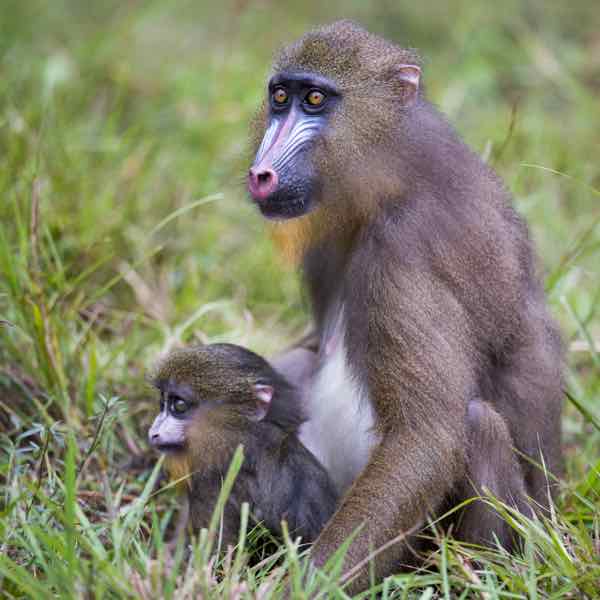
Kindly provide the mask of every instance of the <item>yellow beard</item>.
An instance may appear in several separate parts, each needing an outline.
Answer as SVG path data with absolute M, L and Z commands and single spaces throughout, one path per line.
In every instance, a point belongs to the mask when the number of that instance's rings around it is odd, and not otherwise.
M 270 222 L 267 224 L 271 238 L 285 260 L 294 265 L 298 264 L 301 260 L 305 252 L 319 238 L 319 230 L 318 223 L 323 216 L 319 214 L 321 211 L 317 210 L 303 216 L 282 221 Z
M 168 472 L 171 481 L 178 481 L 177 486 L 182 492 L 187 487 L 191 486 L 190 465 L 187 455 L 181 456 L 167 456 L 164 463 L 166 471 Z

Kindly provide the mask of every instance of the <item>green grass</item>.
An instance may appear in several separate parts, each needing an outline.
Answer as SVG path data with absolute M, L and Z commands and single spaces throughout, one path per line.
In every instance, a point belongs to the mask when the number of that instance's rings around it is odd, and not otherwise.
M 524 537 L 523 551 L 515 555 L 461 546 L 432 527 L 441 544 L 421 571 L 389 578 L 365 596 L 389 598 L 600 598 L 600 354 L 600 166 L 600 41 L 595 3 L 425 1 L 417 3 L 307 2 L 101 2 L 3 0 L 0 16 L 0 587 L 5 597 L 278 598 L 278 583 L 286 574 L 299 588 L 303 567 L 292 541 L 275 551 L 263 532 L 244 532 L 238 551 L 214 560 L 215 538 L 205 532 L 187 552 L 167 549 L 164 541 L 178 502 L 144 440 L 156 406 L 143 374 L 160 352 L 179 342 L 227 340 L 272 353 L 302 331 L 308 317 L 297 278 L 278 261 L 260 220 L 244 197 L 242 182 L 248 162 L 246 127 L 260 100 L 272 50 L 313 24 L 344 16 L 355 17 L 373 30 L 420 49 L 426 58 L 425 76 L 430 97 L 441 106 L 471 145 L 494 164 L 514 193 L 517 209 L 529 219 L 552 309 L 563 330 L 568 352 L 564 437 L 567 471 L 557 509 L 548 522 L 533 522 L 495 505 Z M 327 573 L 306 573 L 302 587 L 322 590 L 322 597 L 343 597 L 339 565 L 334 562 Z

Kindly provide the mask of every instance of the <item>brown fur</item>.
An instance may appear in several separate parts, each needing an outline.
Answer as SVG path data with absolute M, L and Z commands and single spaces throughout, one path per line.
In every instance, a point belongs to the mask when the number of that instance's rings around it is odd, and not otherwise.
M 154 384 L 161 390 L 192 389 L 194 399 L 193 406 L 185 415 L 185 449 L 167 455 L 166 467 L 174 480 L 189 474 L 186 480 L 191 522 L 195 530 L 208 526 L 221 486 L 236 448 L 243 445 L 245 460 L 225 508 L 224 544 L 235 544 L 242 502 L 250 502 L 254 522 L 262 521 L 275 535 L 281 535 L 281 520 L 286 520 L 291 531 L 307 542 L 314 540 L 335 508 L 336 494 L 326 472 L 314 457 L 298 440 L 297 431 L 304 418 L 300 401 L 295 388 L 259 356 L 240 347 L 228 344 L 215 344 L 207 346 L 177 350 L 159 362 L 153 375 Z M 267 414 L 259 420 L 255 419 L 256 398 L 253 386 L 259 383 L 273 386 L 274 394 Z
M 325 347 L 331 317 L 343 306 L 347 324 L 345 340 L 351 374 L 368 394 L 376 415 L 376 426 L 381 440 L 311 551 L 314 561 L 321 566 L 360 524 L 365 526 L 348 550 L 345 567 L 352 567 L 389 540 L 424 523 L 428 514 L 437 514 L 491 482 L 492 491 L 524 510 L 524 493 L 543 507 L 549 505 L 545 473 L 514 456 L 512 446 L 539 462 L 543 458 L 550 472 L 560 473 L 561 347 L 557 331 L 547 312 L 526 226 L 511 206 L 510 196 L 495 173 L 468 149 L 420 91 L 409 103 L 405 85 L 395 74 L 398 64 L 420 64 L 415 53 L 398 47 L 348 22 L 341 22 L 310 32 L 286 49 L 275 62 L 274 71 L 303 71 L 330 78 L 341 91 L 341 101 L 311 153 L 312 177 L 317 183 L 316 211 L 300 218 L 311 226 L 285 224 L 279 232 L 291 232 L 293 239 L 283 248 L 304 249 L 303 270 L 311 298 L 316 326 Z M 471 514 L 466 510 L 459 533 L 468 541 L 490 540 L 489 525 L 508 548 L 512 539 L 499 519 L 481 518 L 481 504 L 475 504 Z M 411 558 L 407 543 L 400 543 L 375 558 L 375 575 L 387 575 Z M 355 592 L 368 584 L 368 570 L 364 568 L 350 590 Z

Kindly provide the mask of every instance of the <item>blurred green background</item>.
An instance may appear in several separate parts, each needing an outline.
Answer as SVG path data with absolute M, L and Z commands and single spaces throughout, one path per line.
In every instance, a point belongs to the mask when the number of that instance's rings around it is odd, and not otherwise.
M 119 361 L 123 368 L 133 360 L 141 368 L 156 351 L 157 336 L 182 336 L 185 341 L 204 336 L 232 337 L 266 351 L 280 345 L 279 334 L 299 326 L 304 317 L 296 278 L 275 259 L 260 218 L 245 199 L 244 178 L 250 160 L 246 140 L 248 124 L 262 97 L 271 58 L 277 48 L 315 24 L 347 16 L 403 45 L 419 48 L 425 59 L 425 82 L 430 97 L 447 114 L 470 144 L 494 164 L 515 194 L 517 207 L 529 220 L 547 274 L 554 274 L 595 215 L 600 183 L 596 156 L 599 140 L 600 37 L 595 3 L 508 2 L 498 5 L 465 1 L 404 3 L 394 2 L 233 2 L 44 2 L 3 0 L 0 35 L 2 112 L 0 124 L 2 219 L 15 271 L 32 267 L 27 247 L 16 251 L 14 221 L 28 226 L 32 194 L 39 205 L 39 242 L 51 241 L 47 251 L 42 248 L 35 279 L 55 300 L 47 318 L 62 313 L 67 321 L 56 324 L 75 334 L 75 319 L 89 313 L 97 316 L 89 335 L 103 335 L 115 328 L 138 342 Z M 578 315 L 586 321 L 598 289 L 591 259 L 551 284 L 554 303 L 564 294 Z M 203 307 L 210 311 L 181 331 L 187 320 Z M 568 333 L 575 330 L 573 320 L 556 309 Z M 221 195 L 206 204 L 190 208 L 192 204 L 215 192 Z M 17 331 L 9 333 L 10 343 L 23 344 Z M 118 275 L 128 274 L 105 291 L 104 286 Z M 15 301 L 27 290 L 17 286 Z M 121 382 L 127 374 L 112 371 Z M 70 361 L 68 348 L 60 360 Z
M 243 180 L 251 159 L 247 142 L 248 124 L 262 98 L 273 52 L 314 25 L 348 17 L 402 45 L 418 48 L 425 61 L 424 78 L 429 97 L 445 112 L 467 141 L 497 169 L 515 195 L 515 204 L 530 224 L 552 308 L 563 329 L 568 353 L 567 384 L 579 407 L 567 406 L 564 423 L 570 482 L 577 486 L 588 477 L 599 456 L 600 436 L 594 424 L 600 419 L 600 359 L 595 341 L 600 339 L 600 168 L 600 12 L 596 2 L 426 0 L 407 2 L 225 0 L 219 2 L 0 0 L 0 431 L 6 452 L 0 455 L 0 478 L 6 483 L 3 529 L 15 526 L 10 489 L 34 477 L 49 428 L 66 422 L 76 434 L 81 452 L 94 434 L 95 420 L 109 398 L 126 399 L 114 409 L 119 418 L 97 447 L 114 486 L 135 486 L 149 475 L 142 469 L 135 479 L 115 466 L 134 447 L 143 455 L 145 428 L 155 408 L 143 375 L 158 353 L 175 344 L 219 339 L 242 343 L 269 354 L 303 331 L 308 313 L 296 274 L 277 258 L 261 219 L 246 198 Z M 80 483 L 93 489 L 97 483 L 91 475 Z

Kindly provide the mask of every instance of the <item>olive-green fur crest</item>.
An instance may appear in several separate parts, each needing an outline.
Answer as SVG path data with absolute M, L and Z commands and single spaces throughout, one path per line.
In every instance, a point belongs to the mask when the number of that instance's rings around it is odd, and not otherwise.
M 274 71 L 295 70 L 321 73 L 336 82 L 342 92 L 353 93 L 357 91 L 357 87 L 365 86 L 367 91 L 375 92 L 372 87 L 374 82 L 383 82 L 391 77 L 395 67 L 402 64 L 420 65 L 420 58 L 414 50 L 402 48 L 376 35 L 372 34 L 352 21 L 344 20 L 310 31 L 297 41 L 281 51 L 274 64 Z
M 257 362 L 253 363 L 251 368 L 233 353 L 230 346 L 226 344 L 219 345 L 215 344 L 210 346 L 197 346 L 188 348 L 176 349 L 158 362 L 151 375 L 151 380 L 155 385 L 169 380 L 173 383 L 190 386 L 198 399 L 214 399 L 223 394 L 230 400 L 246 400 L 252 391 L 252 387 L 260 377 L 261 358 L 256 356 Z M 210 377 L 205 376 L 209 373 Z

